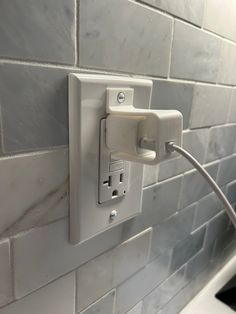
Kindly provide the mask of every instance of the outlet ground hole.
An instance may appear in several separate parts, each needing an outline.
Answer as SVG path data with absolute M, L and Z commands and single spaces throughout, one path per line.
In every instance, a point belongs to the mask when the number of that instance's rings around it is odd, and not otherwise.
M 118 196 L 118 190 L 114 190 L 112 193 L 112 197 L 114 198 Z

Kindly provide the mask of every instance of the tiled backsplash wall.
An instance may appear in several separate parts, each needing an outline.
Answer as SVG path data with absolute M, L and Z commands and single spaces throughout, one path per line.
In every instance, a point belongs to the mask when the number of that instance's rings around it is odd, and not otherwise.
M 184 115 L 184 145 L 209 171 L 224 190 L 232 203 L 236 202 L 236 6 L 235 0 L 145 0 L 141 1 L 117 0 L 46 0 L 34 1 L 0 0 L 0 94 L 1 120 L 0 197 L 1 201 L 0 218 L 0 314 L 126 314 L 174 314 L 179 312 L 184 306 L 235 252 L 234 231 L 219 202 L 199 174 L 181 157 L 163 163 L 158 167 L 145 167 L 143 202 L 143 211 L 141 215 L 78 246 L 72 246 L 68 241 L 68 128 L 67 75 L 71 72 L 111 73 L 152 78 L 154 83 L 152 109 L 179 109 Z

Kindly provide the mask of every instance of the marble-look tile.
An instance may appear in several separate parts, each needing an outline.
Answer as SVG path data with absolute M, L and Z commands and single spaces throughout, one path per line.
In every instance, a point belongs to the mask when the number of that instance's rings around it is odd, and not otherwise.
M 206 227 L 202 227 L 202 228 L 189 235 L 186 239 L 180 242 L 173 250 L 172 259 L 170 267 L 170 271 L 173 272 L 177 270 L 198 252 L 202 249 L 204 241 L 206 231 Z
M 229 219 L 226 213 L 225 212 L 221 212 L 223 213 L 220 213 L 210 221 L 207 227 L 206 239 L 205 240 L 204 246 L 209 246 L 214 243 L 214 241 L 226 231 L 229 225 Z
M 235 180 L 236 176 L 236 155 L 235 155 L 224 158 L 220 161 L 218 174 L 217 177 L 217 183 L 221 186 L 225 185 L 230 182 Z
M 74 314 L 75 302 L 74 296 L 75 294 L 75 273 L 73 272 L 61 278 L 42 288 L 20 300 L 17 301 L 1 309 L 0 310 L 0 314 L 28 314 L 32 313 L 37 314 Z
M 190 122 L 190 128 L 197 128 L 204 127 L 226 123 L 230 104 L 231 96 L 231 88 L 216 86 L 208 85 L 196 84 L 194 88 L 193 101 Z
M 214 268 L 210 263 L 203 272 L 202 272 L 193 280 L 187 285 L 168 302 L 159 312 L 155 313 L 156 314 L 169 314 L 180 313 L 181 309 L 193 298 L 212 277 L 214 274 L 213 270 Z
M 77 294 L 76 299 L 77 305 L 76 307 L 78 312 L 82 310 L 98 299 L 106 293 L 113 288 L 113 268 L 112 270 L 113 262 L 113 253 L 114 252 L 110 251 L 90 261 L 80 267 L 77 272 Z
M 139 0 L 141 1 L 148 4 L 152 4 L 151 5 L 183 19 L 191 22 L 194 24 L 198 25 L 202 25 L 204 6 L 204 0 L 172 0 Z
M 204 28 L 236 42 L 236 20 L 235 18 L 236 4 L 234 0 L 220 1 L 222 0 L 207 0 L 206 3 L 204 21 Z
M 24 59 L 69 64 L 74 64 L 75 60 L 75 16 L 74 11 L 75 9 L 73 0 L 57 0 L 56 2 L 52 0 L 32 1 L 21 1 L 20 3 L 16 0 L 9 1 L 7 0 L 1 0 L 0 23 L 0 56 L 5 58 Z
M 114 312 L 114 306 L 115 292 L 114 290 L 105 295 L 90 306 L 86 309 L 83 311 L 79 313 L 81 314 L 110 314 Z
M 158 310 L 171 300 L 187 283 L 185 279 L 185 267 L 182 267 L 170 277 L 164 281 L 161 285 L 156 288 L 148 295 L 144 298 L 143 303 L 143 314 L 156 314 Z
M 177 209 L 177 205 L 179 197 L 180 189 L 182 179 L 182 175 L 174 178 L 169 179 L 157 184 L 150 187 L 145 188 L 143 191 L 143 212 L 146 213 L 150 212 L 155 211 L 158 216 L 160 221 L 168 217 L 172 214 L 176 212 Z
M 217 82 L 219 83 L 231 85 L 236 85 L 236 78 L 235 71 L 232 70 L 236 68 L 236 46 L 230 42 L 224 41 L 222 44 L 221 58 Z
M 226 256 L 224 255 L 230 254 L 230 251 L 235 251 L 235 245 L 236 235 L 234 226 L 231 224 L 223 230 L 218 234 L 217 234 L 215 243 L 214 247 L 213 258 L 215 259 L 219 259 L 219 265 L 222 261 L 224 264 L 224 260 L 226 260 Z M 231 247 L 231 243 L 234 243 L 234 249 L 230 248 Z
M 197 159 L 200 163 L 204 162 L 205 153 L 207 146 L 208 133 L 208 129 L 200 129 L 198 130 L 188 130 L 183 132 L 183 147 Z M 169 160 L 161 162 L 159 166 L 159 176 L 158 178 L 160 182 L 166 179 L 177 175 L 190 170 L 192 166 L 186 159 L 181 156 Z
M 193 96 L 194 84 L 189 83 L 175 82 L 167 80 L 153 80 L 153 85 L 151 105 L 151 109 L 158 110 L 160 109 L 165 110 L 173 109 L 181 112 L 183 116 L 183 125 L 184 129 L 188 128 Z
M 178 208 L 178 202 L 182 179 L 182 175 L 174 178 L 144 189 L 143 192 L 143 206 L 142 213 L 136 217 L 124 223 L 123 230 L 123 238 L 126 239 L 151 226 L 155 225 L 159 223 L 176 212 Z M 170 194 L 173 197 L 169 197 Z
M 13 296 L 12 291 L 13 293 L 12 280 L 12 274 L 10 258 L 10 244 L 9 240 L 5 239 L 1 241 L 0 242 L 0 307 L 5 305 L 13 300 Z
M 228 118 L 228 122 L 231 123 L 236 122 L 236 89 L 233 89 L 232 92 L 232 94 L 230 108 Z
M 68 200 L 67 196 L 68 184 L 68 149 L 57 150 L 6 157 L 0 158 L 0 169 L 1 173 L 0 182 L 0 196 L 1 200 L 0 225 L 0 234 L 5 237 L 57 219 L 67 215 L 68 213 Z
M 21 233 L 13 238 L 13 244 L 15 283 L 15 294 L 18 299 L 39 288 L 66 273 L 80 266 L 95 257 L 101 254 L 115 246 L 121 241 L 122 226 L 120 225 L 106 231 L 91 239 L 76 246 L 71 245 L 68 237 L 69 233 L 68 226 L 68 220 L 64 219 L 43 227 L 37 228 L 25 233 Z
M 215 194 L 216 193 L 211 193 L 203 198 L 199 201 L 196 208 L 193 226 L 193 230 L 199 228 L 199 227 L 207 222 L 217 214 L 221 209 L 222 211 L 222 205 Z
M 186 267 L 185 277 L 187 281 L 190 281 L 197 277 L 206 267 L 210 262 L 212 257 L 213 249 L 213 245 L 211 245 L 209 246 L 204 248 L 192 258 L 187 262 Z
M 231 203 L 236 203 L 236 180 L 227 185 L 226 191 L 226 195 L 228 199 Z
M 68 144 L 68 111 L 67 88 L 67 76 L 70 70 L 18 64 L 0 63 L 0 95 L 1 111 L 3 127 L 3 140 L 4 150 L 6 153 L 13 152 L 26 151 Z
M 166 251 L 172 248 L 177 244 L 182 241 L 191 233 L 195 209 L 196 205 L 193 204 L 169 218 L 153 228 L 153 232 L 151 244 L 151 259 L 160 255 Z
M 168 72 L 172 24 L 172 19 L 160 13 L 138 4 L 134 2 L 123 0 L 88 0 L 80 2 L 79 31 L 79 66 L 123 71 L 136 73 L 157 75 L 166 77 Z M 117 12 L 122 12 L 122 14 L 117 14 Z
M 132 238 L 110 251 L 81 266 L 77 272 L 77 310 L 80 311 L 95 301 L 110 290 L 120 284 L 140 269 L 146 265 L 149 252 L 149 245 L 151 233 L 151 228 Z
M 140 302 L 134 306 L 131 310 L 130 310 L 125 314 L 142 314 L 142 306 L 143 302 L 142 301 Z
M 208 149 L 206 159 L 207 162 L 213 161 L 233 154 L 235 152 L 236 144 L 236 124 L 233 125 L 229 124 L 231 125 L 227 125 L 216 127 L 210 128 Z
M 196 170 L 192 170 L 184 175 L 183 180 L 181 191 L 179 206 L 179 208 L 184 208 L 190 204 L 197 201 L 205 196 L 211 192 L 211 189 L 209 185 L 203 177 Z M 215 179 L 217 174 L 219 164 L 218 163 L 214 163 L 209 165 L 205 166 L 205 169 L 209 172 L 211 176 Z
M 156 166 L 152 165 L 144 165 L 143 172 L 144 170 L 143 177 L 143 187 L 146 187 L 153 184 L 157 183 L 158 179 L 159 167 L 159 165 Z
M 219 65 L 221 42 L 218 38 L 209 34 L 202 32 L 202 31 L 184 23 L 175 20 L 175 26 L 172 52 L 171 71 L 170 76 L 176 78 L 181 78 L 186 79 L 203 81 L 216 82 Z
M 140 271 L 119 286 L 117 289 L 115 314 L 125 314 L 129 310 L 156 287 L 164 280 L 167 278 L 169 272 L 170 252 L 164 254 L 146 266 Z

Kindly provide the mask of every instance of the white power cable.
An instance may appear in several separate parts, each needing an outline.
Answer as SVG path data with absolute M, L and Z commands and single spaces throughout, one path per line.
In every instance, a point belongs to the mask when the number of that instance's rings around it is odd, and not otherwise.
M 184 149 L 183 148 L 179 146 L 174 144 L 174 142 L 170 142 L 166 143 L 166 148 L 168 152 L 172 152 L 176 151 L 177 152 L 187 159 L 200 173 L 205 179 L 211 187 L 216 194 L 219 199 L 223 204 L 228 215 L 231 221 L 235 228 L 236 230 L 236 213 L 226 197 L 217 184 L 210 175 L 194 157 Z

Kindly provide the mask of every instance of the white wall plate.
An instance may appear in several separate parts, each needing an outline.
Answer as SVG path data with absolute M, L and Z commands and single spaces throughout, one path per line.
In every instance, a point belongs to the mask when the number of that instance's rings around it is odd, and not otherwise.
M 127 193 L 123 196 L 100 204 L 98 196 L 99 172 L 99 137 L 101 120 L 107 116 L 106 109 L 106 89 L 109 87 L 116 87 L 120 89 L 129 87 L 134 89 L 134 106 L 148 109 L 150 104 L 152 82 L 148 80 L 123 77 L 84 74 L 69 74 L 69 143 L 70 165 L 70 241 L 74 244 L 84 241 L 109 228 L 135 216 L 141 212 L 143 165 L 129 162 L 129 173 Z M 115 210 L 117 211 L 117 215 L 114 219 L 110 219 L 110 213 Z

